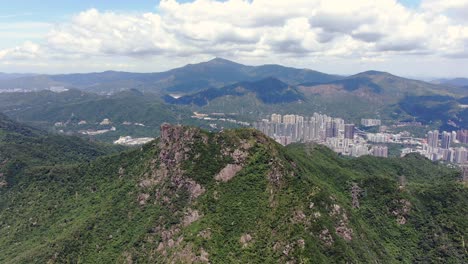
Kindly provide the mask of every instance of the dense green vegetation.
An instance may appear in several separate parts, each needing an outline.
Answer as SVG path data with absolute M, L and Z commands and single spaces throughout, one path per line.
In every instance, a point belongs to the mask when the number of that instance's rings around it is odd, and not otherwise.
M 466 118 L 468 111 L 458 106 L 466 99 L 462 98 L 457 101 L 456 98 L 448 96 L 437 96 L 411 96 L 407 97 L 399 103 L 401 109 L 412 116 L 416 117 L 417 121 L 425 123 L 441 122 L 443 124 L 441 129 L 455 130 L 458 128 L 452 127 L 446 123 L 450 120 L 461 127 L 468 127 L 468 119 Z
M 267 78 L 259 81 L 251 82 L 243 82 L 234 84 L 221 88 L 212 88 L 193 94 L 183 96 L 179 98 L 174 98 L 168 95 L 164 97 L 165 101 L 172 104 L 179 104 L 203 106 L 207 105 L 214 99 L 227 96 L 234 96 L 239 97 L 247 95 L 254 96 L 263 103 L 268 104 L 275 104 L 302 101 L 304 98 L 302 94 L 295 88 L 289 86 L 288 84 L 284 83 L 277 79 L 273 78 Z
M 16 176 L 20 174 L 26 169 L 37 166 L 45 166 L 59 164 L 67 164 L 84 162 L 88 162 L 98 157 L 118 151 L 124 148 L 94 143 L 75 137 L 52 135 L 38 129 L 19 124 L 0 114 L 0 173 L 5 172 L 6 176 L 11 177 L 6 180 L 10 183 L 17 180 Z
M 458 182 L 459 172 L 415 155 L 399 158 L 382 159 L 368 156 L 356 159 L 343 159 L 323 146 L 295 144 L 284 148 L 252 129 L 228 130 L 217 134 L 179 126 L 164 126 L 161 138 L 142 147 L 79 163 L 74 162 L 73 153 L 58 163 L 35 162 L 23 170 L 6 172 L 7 179 L 17 179 L 0 188 L 0 263 L 144 263 L 191 262 L 232 263 L 274 263 L 292 261 L 299 263 L 370 263 L 374 262 L 393 263 L 462 263 L 468 261 L 464 235 L 468 233 L 468 193 L 466 187 Z M 28 129 L 12 122 L 0 129 L 5 137 L 11 134 L 11 123 L 20 134 L 29 134 Z M 219 178 L 222 170 L 231 166 L 239 168 L 238 173 Z M 18 158 L 28 162 L 29 156 Z
M 81 92 L 74 90 L 61 93 L 57 93 L 45 91 L 37 93 L 22 93 L 0 94 L 0 101 L 5 102 L 0 109 L 13 118 L 23 121 L 34 122 L 42 122 L 51 123 L 68 121 L 77 123 L 81 120 L 84 120 L 91 124 L 99 123 L 106 117 L 115 123 L 120 124 L 125 121 L 142 123 L 159 127 L 162 122 L 176 122 L 180 114 L 180 119 L 189 117 L 191 113 L 186 110 L 179 110 L 174 107 L 165 105 L 159 100 L 157 96 L 149 94 L 143 94 L 136 90 L 131 90 L 115 94 L 111 96 L 102 96 Z
M 27 93 L 10 93 L 0 94 L 0 109 L 12 119 L 51 131 L 56 132 L 61 130 L 65 133 L 79 134 L 80 131 L 109 129 L 113 126 L 117 130 L 100 135 L 91 137 L 100 141 L 111 142 L 122 136 L 145 137 L 154 137 L 158 136 L 160 125 L 165 122 L 175 123 L 180 122 L 191 125 L 198 125 L 202 123 L 190 118 L 192 114 L 187 108 L 164 104 L 158 96 L 151 94 L 144 94 L 137 90 L 124 91 L 110 96 L 104 96 L 73 90 L 60 93 L 46 91 Z M 113 123 L 105 126 L 98 125 L 105 117 Z M 53 126 L 58 122 L 64 126 Z M 136 122 L 145 126 L 135 125 Z M 84 120 L 86 124 L 79 123 Z M 130 122 L 125 126 L 124 122 Z

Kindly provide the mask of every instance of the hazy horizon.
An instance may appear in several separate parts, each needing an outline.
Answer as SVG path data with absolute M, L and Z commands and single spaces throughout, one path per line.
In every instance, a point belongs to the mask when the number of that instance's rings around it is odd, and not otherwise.
M 65 74 L 63 75 L 72 74 L 88 74 L 93 73 L 116 72 L 143 73 L 156 73 L 163 72 L 174 69 L 179 68 L 186 66 L 190 64 L 195 64 L 202 63 L 210 61 L 210 60 L 192 63 L 184 64 L 166 70 L 156 71 L 128 71 L 122 70 L 110 69 L 99 71 L 63 72 L 52 72 L 48 73 L 32 72 L 0 72 L 0 74 L 7 74 L 16 75 L 14 74 L 23 75 L 58 75 Z M 460 76 L 449 77 L 445 76 L 414 76 L 398 75 L 391 72 L 387 72 L 388 73 L 396 75 L 405 78 L 419 80 L 428 82 L 443 79 L 447 79 L 464 78 L 466 77 Z M 369 71 L 379 71 L 374 69 L 368 69 L 366 70 L 357 72 L 347 73 L 323 72 L 323 73 L 342 76 L 350 76 L 364 72 Z M 308 68 L 302 68 L 279 64 L 275 64 L 287 67 L 312 70 L 317 71 L 316 69 Z M 248 66 L 257 66 L 266 65 L 272 63 L 267 63 L 263 64 L 259 64 L 255 65 L 249 64 L 242 64 Z M 228 60 L 237 63 L 240 63 L 234 60 Z M 215 57 L 214 60 L 219 57 Z M 224 57 L 220 59 L 225 59 Z

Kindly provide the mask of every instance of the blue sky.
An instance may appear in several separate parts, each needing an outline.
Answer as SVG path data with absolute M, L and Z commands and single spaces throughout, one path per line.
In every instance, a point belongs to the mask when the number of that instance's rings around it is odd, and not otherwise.
M 31 21 L 54 22 L 60 21 L 76 13 L 87 9 L 94 8 L 101 10 L 107 10 L 131 12 L 155 12 L 159 1 L 149 0 L 102 0 L 98 1 L 94 0 L 12 0 L 0 0 L 0 22 L 10 21 Z M 410 7 L 417 7 L 421 0 L 399 0 L 403 5 Z M 178 2 L 192 2 L 189 0 L 181 0 Z
M 416 7 L 420 4 L 421 1 L 419 0 L 400 0 L 398 1 L 406 6 L 411 7 L 413 8 Z
M 57 22 L 81 11 L 93 8 L 104 11 L 107 10 L 129 12 L 155 12 L 159 1 L 149 0 L 71 0 L 0 0 L 0 21 L 32 21 Z M 182 0 L 181 2 L 190 2 L 187 0 Z
M 347 74 L 370 69 L 383 70 L 406 76 L 468 76 L 468 52 L 464 51 L 468 43 L 468 0 L 449 1 L 433 0 L 398 0 L 399 6 L 392 0 L 309 0 L 278 0 L 246 2 L 227 0 L 218 3 L 213 0 L 199 1 L 191 5 L 186 5 L 190 0 L 168 0 L 162 1 L 144 0 L 0 0 L 0 72 L 80 72 L 116 70 L 152 72 L 210 59 L 217 56 L 248 64 L 278 63 L 290 66 L 310 68 L 332 73 Z

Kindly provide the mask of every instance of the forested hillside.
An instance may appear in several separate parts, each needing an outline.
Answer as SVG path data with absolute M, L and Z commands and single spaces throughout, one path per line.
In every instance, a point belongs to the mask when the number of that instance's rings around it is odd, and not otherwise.
M 18 181 L 0 188 L 0 263 L 193 263 L 286 263 L 390 263 L 403 262 L 462 263 L 467 261 L 465 238 L 468 228 L 466 220 L 468 201 L 468 189 L 458 180 L 459 172 L 415 155 L 394 159 L 368 157 L 345 159 L 318 145 L 292 145 L 286 148 L 279 145 L 257 131 L 249 129 L 227 130 L 220 133 L 210 133 L 194 128 L 180 126 L 162 125 L 161 138 L 140 148 L 98 158 L 93 161 L 69 165 L 55 164 L 37 165 L 16 173 Z

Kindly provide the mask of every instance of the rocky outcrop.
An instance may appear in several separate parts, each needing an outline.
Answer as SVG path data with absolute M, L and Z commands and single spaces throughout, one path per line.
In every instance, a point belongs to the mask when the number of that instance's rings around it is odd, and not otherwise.
M 269 166 L 270 164 L 270 170 L 268 174 L 268 179 L 271 184 L 277 187 L 281 185 L 283 178 L 287 173 L 285 167 L 279 159 L 275 158 L 270 161 Z
M 225 147 L 222 151 L 222 155 L 230 157 L 232 159 L 232 163 L 228 164 L 215 176 L 215 180 L 223 182 L 227 182 L 233 178 L 239 171 L 241 171 L 244 166 L 249 155 L 249 151 L 252 146 L 250 143 L 242 139 L 235 148 L 229 147 Z
M 186 213 L 184 217 L 182 222 L 183 224 L 183 226 L 187 226 L 196 221 L 201 217 L 200 213 L 196 210 L 189 209 Z
M 140 193 L 142 194 L 139 194 L 137 199 L 139 204 L 141 205 L 145 205 L 147 200 L 149 199 L 150 195 L 145 193 Z
M 348 216 L 345 211 L 341 208 L 341 206 L 337 204 L 333 204 L 330 216 L 335 217 L 337 221 L 337 223 L 335 226 L 335 231 L 337 235 L 348 241 L 351 241 L 353 237 L 353 231 L 349 226 L 349 221 Z
M 399 199 L 401 200 L 397 201 L 397 208 L 392 211 L 392 214 L 397 217 L 396 222 L 397 220 L 397 224 L 402 225 L 406 224 L 408 216 L 411 210 L 412 205 L 410 201 L 403 199 Z
M 240 239 L 239 241 L 241 244 L 243 248 L 248 247 L 249 243 L 252 241 L 252 236 L 249 234 L 243 234 Z
M 168 228 L 160 224 L 153 229 L 154 239 L 158 242 L 158 236 L 160 236 L 155 252 L 159 259 L 163 258 L 165 263 L 196 263 L 209 261 L 209 254 L 203 249 L 197 254 L 194 245 L 185 240 L 181 230 L 201 218 L 202 214 L 197 210 L 192 208 L 197 198 L 205 192 L 205 188 L 184 171 L 184 165 L 186 161 L 193 158 L 194 153 L 192 153 L 195 145 L 200 144 L 208 144 L 208 137 L 198 129 L 185 127 L 178 125 L 163 124 L 161 127 L 161 134 L 160 139 L 153 144 L 157 151 L 150 163 L 150 168 L 138 185 L 142 192 L 138 195 L 137 200 L 140 205 L 145 205 L 149 200 L 153 201 L 153 196 L 156 203 L 172 211 L 177 223 Z M 188 195 L 188 199 L 182 203 L 180 201 L 180 195 Z
M 328 229 L 326 228 L 319 232 L 319 238 L 326 246 L 330 246 L 329 247 L 333 245 L 334 241 Z
M 190 195 L 190 199 L 194 200 L 206 191 L 201 185 L 189 177 L 185 176 L 182 166 L 183 162 L 189 159 L 189 154 L 196 140 L 201 139 L 207 145 L 207 137 L 200 134 L 200 130 L 193 128 L 189 128 L 178 125 L 163 124 L 161 127 L 161 136 L 157 145 L 159 152 L 157 158 L 152 161 L 151 175 L 146 175 L 146 177 L 140 181 L 139 186 L 143 188 L 148 188 L 160 184 L 164 184 L 167 188 L 176 190 L 185 189 Z M 164 198 L 163 194 L 164 190 L 160 190 L 158 198 Z
M 229 164 L 219 172 L 215 177 L 216 180 L 219 181 L 226 182 L 232 179 L 236 174 L 238 172 L 244 168 L 240 165 L 234 164 Z

